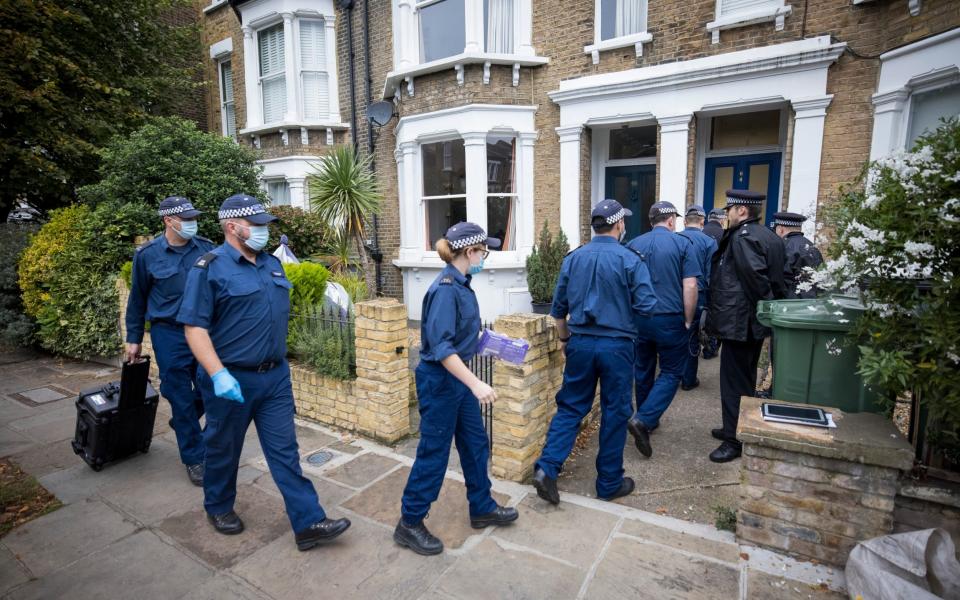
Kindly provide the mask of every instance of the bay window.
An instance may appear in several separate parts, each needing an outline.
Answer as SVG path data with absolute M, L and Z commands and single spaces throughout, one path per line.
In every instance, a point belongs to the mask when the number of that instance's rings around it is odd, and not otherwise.
M 603 51 L 634 46 L 636 57 L 642 56 L 642 44 L 652 41 L 652 37 L 647 31 L 647 0 L 595 0 L 594 22 L 594 43 L 584 47 L 584 52 L 591 55 L 594 64 L 599 64 L 599 53 Z
M 492 134 L 487 137 L 486 147 L 487 159 L 487 192 L 486 199 L 487 217 L 486 230 L 490 236 L 501 240 L 502 244 L 499 250 L 516 250 L 516 230 L 515 215 L 518 196 L 515 185 L 516 138 L 512 136 L 496 135 Z
M 285 55 L 285 38 L 283 24 L 278 24 L 258 32 L 260 83 L 262 94 L 263 120 L 265 124 L 282 121 L 287 109 Z
M 222 131 L 225 136 L 232 137 L 236 137 L 236 124 L 232 66 L 230 60 L 223 60 L 218 62 L 220 90 Z
M 416 4 L 419 17 L 419 34 L 420 62 L 428 62 L 462 53 L 466 43 L 465 28 L 457 25 L 465 23 L 465 0 L 430 0 Z
M 329 113 L 329 87 L 327 69 L 325 26 L 323 21 L 315 20 L 301 20 L 299 25 L 300 29 L 300 73 L 303 104 L 303 115 L 306 120 L 318 120 L 325 119 Z
M 436 242 L 443 237 L 449 227 L 467 219 L 466 188 L 466 166 L 464 140 L 460 139 L 421 144 L 422 174 L 422 199 L 425 217 L 425 234 L 426 250 L 434 250 Z
M 267 194 L 270 200 L 270 206 L 289 206 L 291 203 L 289 183 L 284 179 L 271 179 L 265 181 Z
M 516 28 L 515 17 L 515 0 L 484 0 L 483 5 L 485 40 L 485 49 L 487 53 L 509 54 L 513 53 L 515 48 L 514 32 Z

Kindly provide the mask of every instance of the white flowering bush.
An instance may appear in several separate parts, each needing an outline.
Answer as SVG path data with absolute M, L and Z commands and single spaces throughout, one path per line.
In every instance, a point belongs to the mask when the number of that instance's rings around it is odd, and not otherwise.
M 860 373 L 870 385 L 884 389 L 892 399 L 906 392 L 918 392 L 929 413 L 928 441 L 937 446 L 940 457 L 955 466 L 960 465 L 960 283 L 956 277 L 960 272 L 960 122 L 954 119 L 945 121 L 937 131 L 918 140 L 911 152 L 902 152 L 868 165 L 858 185 L 845 191 L 827 213 L 827 224 L 836 232 L 829 251 L 831 258 L 820 270 L 809 273 L 809 281 L 800 285 L 851 294 L 862 293 L 867 312 L 851 332 L 861 351 Z

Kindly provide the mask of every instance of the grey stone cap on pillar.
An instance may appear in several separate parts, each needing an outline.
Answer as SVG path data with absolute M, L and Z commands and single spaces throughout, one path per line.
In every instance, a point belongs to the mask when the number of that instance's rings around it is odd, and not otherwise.
M 744 396 L 741 400 L 741 404 L 737 436 L 740 442 L 793 452 L 908 471 L 912 468 L 914 460 L 914 450 L 889 419 L 881 415 L 869 413 L 845 413 L 838 409 L 824 406 L 818 407 L 831 414 L 838 428 L 832 429 L 763 421 L 761 411 L 762 399 Z M 793 404 L 770 399 L 777 404 Z M 805 408 L 812 405 L 796 404 Z

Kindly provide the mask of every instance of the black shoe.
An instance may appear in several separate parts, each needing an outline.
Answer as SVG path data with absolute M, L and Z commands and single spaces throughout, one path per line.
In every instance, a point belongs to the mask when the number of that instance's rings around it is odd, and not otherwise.
M 635 444 L 638 450 L 644 457 L 649 458 L 652 456 L 652 449 L 649 438 L 649 431 L 643 423 L 637 419 L 632 418 L 628 422 L 628 430 L 635 439 Z
M 713 428 L 715 429 L 711 429 L 711 433 L 712 437 L 718 440 L 722 441 L 724 440 L 723 433 L 723 429 L 721 428 Z
M 689 385 L 681 383 L 680 388 L 684 391 L 689 391 L 698 387 L 699 387 L 700 383 L 699 379 L 695 379 L 693 383 Z
M 537 469 L 533 479 L 533 484 L 539 497 L 557 506 L 560 501 L 559 492 L 556 485 L 556 480 L 547 476 L 545 472 L 541 469 Z
M 723 441 L 720 446 L 709 455 L 709 459 L 713 462 L 718 463 L 723 463 L 732 461 L 740 457 L 742 453 L 742 445 L 728 441 Z
M 205 469 L 204 463 L 198 463 L 200 464 L 186 465 L 186 470 L 189 478 L 192 484 L 199 487 L 203 487 L 203 481 Z
M 705 360 L 711 360 L 717 357 L 719 355 L 715 353 L 703 353 L 702 355 L 702 359 Z
M 295 539 L 297 546 L 300 551 L 306 551 L 318 545 L 332 540 L 340 535 L 350 527 L 351 523 L 348 519 L 344 518 L 338 519 L 331 519 L 327 518 L 322 521 L 312 524 L 306 529 L 295 534 Z
M 755 390 L 755 395 L 754 397 L 762 399 L 772 399 L 772 390 Z
M 475 517 L 471 517 L 471 527 L 475 529 L 483 529 L 488 526 L 502 526 L 516 521 L 518 517 L 518 512 L 516 508 L 498 506 L 495 510 L 489 513 Z
M 244 531 L 244 524 L 237 514 L 232 510 L 226 513 L 215 515 L 207 513 L 208 519 L 218 533 L 226 535 L 237 535 Z
M 635 483 L 633 479 L 629 477 L 624 477 L 623 481 L 619 489 L 613 494 L 607 497 L 601 497 L 600 499 L 607 501 L 612 501 L 618 498 L 630 495 L 635 490 Z
M 410 549 L 416 553 L 422 555 L 433 555 L 440 554 L 443 550 L 443 543 L 429 532 L 422 521 L 416 525 L 412 526 L 406 525 L 401 518 L 396 527 L 393 538 L 396 543 Z

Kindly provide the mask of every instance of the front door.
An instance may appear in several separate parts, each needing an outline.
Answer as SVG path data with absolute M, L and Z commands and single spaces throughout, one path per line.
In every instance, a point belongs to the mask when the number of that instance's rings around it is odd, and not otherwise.
M 708 158 L 705 162 L 704 195 L 703 202 L 706 212 L 718 208 L 723 208 L 726 204 L 726 189 L 749 190 L 766 194 L 767 198 L 762 209 L 762 220 L 765 225 L 772 223 L 779 204 L 781 157 L 780 153 L 758 154 Z
M 632 165 L 610 167 L 606 168 L 605 198 L 615 199 L 632 212 L 634 216 L 626 220 L 627 227 L 625 240 L 629 241 L 635 237 L 650 230 L 648 215 L 650 208 L 655 203 L 656 173 L 655 165 Z

